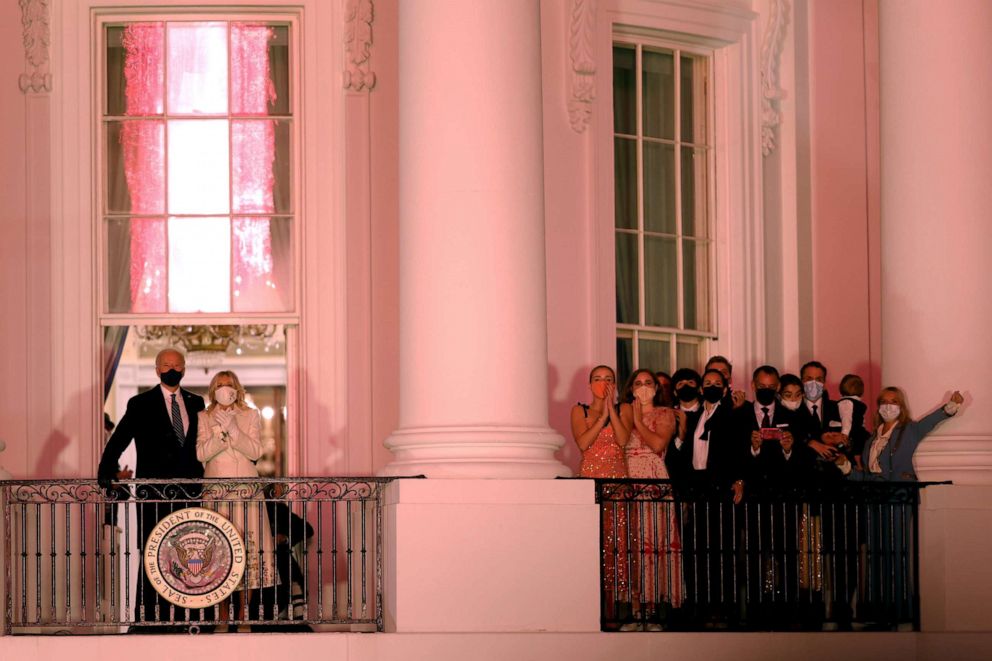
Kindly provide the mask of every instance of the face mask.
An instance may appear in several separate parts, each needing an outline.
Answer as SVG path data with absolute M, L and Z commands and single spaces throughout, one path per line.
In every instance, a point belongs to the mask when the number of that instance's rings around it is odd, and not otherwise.
M 879 414 L 883 421 L 888 422 L 895 420 L 899 417 L 901 408 L 898 404 L 883 404 L 879 406 Z
M 656 393 L 656 388 L 649 386 L 640 386 L 634 390 L 634 395 L 641 403 L 643 405 L 650 403 L 653 399 Z
M 228 386 L 221 386 L 215 390 L 214 396 L 214 400 L 218 403 L 224 406 L 230 406 L 237 400 L 237 392 L 235 388 Z
M 706 401 L 712 403 L 717 403 L 723 398 L 724 392 L 724 388 L 714 385 L 705 387 L 702 390 L 703 396 Z
M 820 399 L 824 390 L 823 384 L 814 380 L 804 382 L 803 386 L 806 399 L 814 402 Z
M 603 381 L 598 381 L 590 384 L 590 389 L 593 394 L 597 398 L 602 399 L 605 397 L 607 385 L 607 382 Z
M 171 369 L 164 373 L 160 373 L 160 381 L 167 386 L 172 387 L 177 387 L 183 377 L 183 373 L 174 369 Z
M 798 410 L 801 404 L 801 400 L 788 400 L 782 399 L 781 403 L 785 408 L 791 411 L 795 411 Z
M 675 393 L 679 400 L 683 402 L 690 402 L 698 398 L 699 394 L 699 389 L 692 386 L 686 385 L 677 389 L 676 393 Z
M 775 400 L 775 390 L 768 388 L 760 388 L 755 390 L 755 396 L 758 403 L 763 406 L 770 406 Z

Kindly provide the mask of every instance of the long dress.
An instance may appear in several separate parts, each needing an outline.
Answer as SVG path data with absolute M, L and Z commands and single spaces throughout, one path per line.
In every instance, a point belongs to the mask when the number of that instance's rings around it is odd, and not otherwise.
M 642 604 L 655 611 L 661 602 L 667 602 L 676 608 L 681 605 L 683 595 L 682 578 L 682 552 L 674 503 L 671 499 L 671 488 L 666 485 L 658 491 L 645 494 L 643 501 L 637 503 L 631 521 L 634 568 L 631 583 Z M 632 432 L 625 451 L 630 478 L 652 479 L 670 479 L 664 460 L 664 453 L 656 453 L 645 444 L 636 427 Z M 656 431 L 665 409 L 655 408 L 643 413 L 643 423 L 652 431 Z
M 277 581 L 274 540 L 265 509 L 261 503 L 244 503 L 246 493 L 256 500 L 262 501 L 262 494 L 257 492 L 256 484 L 233 483 L 208 485 L 203 494 L 204 501 L 218 501 L 213 508 L 231 520 L 244 539 L 246 551 L 246 566 L 245 577 L 237 589 L 254 589 L 275 585 Z M 232 407 L 235 414 L 227 432 L 229 441 L 224 440 L 224 430 L 216 419 L 219 407 L 198 413 L 197 457 L 204 465 L 204 478 L 259 477 L 254 462 L 260 458 L 263 452 L 261 441 L 261 419 L 258 409 Z
M 606 500 L 600 504 L 602 533 L 601 566 L 603 619 L 608 622 L 619 622 L 631 603 L 631 595 L 629 587 L 630 559 L 627 551 L 629 531 L 627 523 L 626 502 Z M 581 477 L 616 479 L 627 478 L 627 473 L 624 449 L 618 444 L 612 423 L 608 424 L 599 433 L 593 444 L 583 451 L 579 473 Z M 595 418 L 589 416 L 589 405 L 579 404 L 583 409 L 587 429 L 592 427 L 596 422 Z

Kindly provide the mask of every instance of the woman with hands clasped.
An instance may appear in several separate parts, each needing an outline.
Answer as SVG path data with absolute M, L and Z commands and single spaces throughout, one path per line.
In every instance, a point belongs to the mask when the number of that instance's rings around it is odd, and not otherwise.
M 582 454 L 580 477 L 624 478 L 628 477 L 624 449 L 629 439 L 630 431 L 621 419 L 616 406 L 616 378 L 613 369 L 600 364 L 591 371 L 589 387 L 594 399 L 591 404 L 578 403 L 571 410 L 571 425 L 574 439 Z
M 245 391 L 233 371 L 220 371 L 211 379 L 207 395 L 209 404 L 206 409 L 198 414 L 197 459 L 204 464 L 204 478 L 259 477 L 255 464 L 264 452 L 261 441 L 261 417 L 258 410 L 248 406 L 245 401 Z M 237 589 L 248 589 L 242 601 L 245 616 L 252 590 L 273 585 L 276 583 L 274 545 L 266 514 L 260 503 L 244 503 L 245 494 L 256 500 L 262 500 L 262 494 L 255 484 L 209 484 L 204 492 L 204 499 L 218 501 L 216 509 L 230 520 L 244 539 L 246 550 L 246 565 L 245 578 Z M 221 619 L 227 619 L 227 601 L 221 603 Z
M 646 485 L 642 501 L 633 509 L 632 522 L 635 569 L 632 574 L 635 616 L 647 630 L 662 630 L 661 618 L 667 609 L 661 604 L 666 603 L 671 607 L 680 607 L 682 595 L 681 547 L 677 531 L 674 503 L 665 497 L 671 492 L 670 485 Z M 639 369 L 630 376 L 621 395 L 620 418 L 631 433 L 625 449 L 629 477 L 643 479 L 668 479 L 669 475 L 664 459 L 669 444 L 676 433 L 676 415 L 673 409 L 661 405 L 662 394 L 652 370 Z
M 892 481 L 913 481 L 917 479 L 912 461 L 916 449 L 926 436 L 941 422 L 957 414 L 964 399 L 959 391 L 954 391 L 947 403 L 917 421 L 912 420 L 903 391 L 895 387 L 882 388 L 877 399 L 878 408 L 875 417 L 875 430 L 865 445 L 862 461 L 865 471 L 852 470 L 850 463 L 843 455 L 836 460 L 842 472 L 854 479 L 862 479 Z

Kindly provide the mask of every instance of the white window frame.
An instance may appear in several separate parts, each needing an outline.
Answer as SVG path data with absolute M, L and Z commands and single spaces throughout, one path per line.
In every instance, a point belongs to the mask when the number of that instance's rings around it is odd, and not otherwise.
M 208 323 L 247 324 L 267 323 L 294 326 L 299 324 L 300 314 L 300 201 L 302 197 L 301 180 L 300 53 L 300 18 L 298 13 L 262 13 L 250 11 L 224 11 L 217 8 L 195 14 L 168 11 L 119 13 L 102 11 L 95 14 L 96 70 L 99 83 L 93 110 L 99 122 L 94 168 L 100 180 L 96 211 L 100 222 L 97 238 L 97 270 L 100 275 L 97 284 L 100 326 L 204 324 Z M 292 286 L 291 309 L 287 311 L 207 313 L 114 313 L 108 311 L 107 284 L 105 276 L 106 249 L 104 234 L 108 217 L 127 217 L 126 213 L 105 213 L 104 203 L 108 195 L 107 173 L 103 159 L 106 151 L 104 110 L 107 91 L 105 60 L 106 48 L 106 26 L 135 22 L 203 22 L 212 20 L 228 23 L 257 21 L 261 23 L 285 24 L 289 27 L 290 49 L 289 69 L 290 73 L 289 85 L 291 104 L 289 116 L 291 130 L 290 151 L 291 207 L 289 212 L 266 214 L 274 218 L 290 218 L 292 249 Z M 227 214 L 161 214 L 167 223 L 170 217 L 226 217 L 233 223 L 234 217 L 255 217 L 256 213 L 238 214 L 231 205 Z M 224 118 L 219 115 L 206 115 L 201 118 L 182 114 L 179 119 L 199 121 Z M 172 117 L 166 107 L 163 114 L 156 117 L 167 124 Z M 229 110 L 225 118 L 229 120 L 241 119 Z M 228 193 L 229 199 L 234 181 L 230 181 Z M 168 169 L 168 152 L 164 165 Z
M 715 171 L 713 153 L 713 106 L 711 84 L 713 73 L 713 50 L 707 48 L 630 31 L 617 31 L 613 45 L 630 46 L 635 48 L 636 112 L 636 153 L 637 227 L 633 229 L 615 228 L 615 233 L 636 235 L 638 244 L 638 323 L 616 323 L 616 339 L 632 339 L 632 367 L 675 370 L 678 366 L 678 339 L 691 339 L 698 341 L 700 368 L 711 340 L 716 340 L 716 311 L 715 230 L 712 210 L 715 206 Z M 646 301 L 644 240 L 645 236 L 644 217 L 643 97 L 642 70 L 642 53 L 644 48 L 655 48 L 672 52 L 674 65 L 674 107 L 676 132 L 672 142 L 675 147 L 675 206 L 676 278 L 677 298 L 676 303 L 677 323 L 675 327 L 652 326 L 645 323 Z M 706 153 L 706 167 L 705 190 L 696 193 L 706 198 L 705 225 L 707 285 L 706 306 L 707 330 L 685 328 L 685 295 L 683 230 L 681 149 L 683 145 L 681 126 L 681 73 L 680 58 L 683 53 L 704 57 L 706 62 L 704 105 L 706 131 L 703 147 Z M 669 341 L 669 366 L 641 364 L 639 341 L 644 339 Z
M 760 131 L 760 79 L 757 66 L 759 35 L 756 13 L 737 0 L 721 0 L 697 5 L 671 0 L 606 0 L 600 5 L 596 25 L 595 48 L 597 63 L 595 125 L 596 221 L 593 238 L 594 282 L 603 283 L 596 290 L 593 312 L 596 322 L 593 335 L 594 354 L 616 356 L 614 177 L 613 153 L 612 68 L 612 44 L 627 34 L 640 34 L 712 50 L 711 79 L 713 151 L 712 173 L 713 201 L 711 212 L 714 246 L 711 270 L 713 337 L 708 343 L 708 353 L 726 355 L 747 371 L 765 356 L 765 309 Z
M 307 438 L 320 439 L 347 426 L 347 267 L 345 179 L 345 92 L 341 86 L 326 84 L 329 69 L 344 70 L 344 3 L 328 3 L 323 0 L 268 0 L 263 3 L 214 0 L 192 7 L 184 0 L 158 0 L 154 5 L 130 0 L 61 0 L 51 6 L 51 58 L 54 83 L 50 104 L 50 180 L 59 184 L 51 186 L 51 376 L 52 418 L 72 431 L 69 443 L 79 448 L 78 470 L 84 475 L 94 472 L 102 446 L 102 325 L 173 324 L 194 320 L 198 324 L 243 324 L 269 320 L 287 324 L 287 406 L 293 412 L 288 421 L 288 470 L 293 474 L 305 474 L 309 451 Z M 298 61 L 292 75 L 297 76 L 296 155 L 294 231 L 296 309 L 291 314 L 113 315 L 103 314 L 100 251 L 103 224 L 99 159 L 102 115 L 102 37 L 99 23 L 105 15 L 116 21 L 144 19 L 168 14 L 170 18 L 243 17 L 296 22 Z M 307 186 L 307 172 L 323 175 L 315 185 Z M 320 355 L 310 358 L 311 347 L 320 347 Z M 307 415 L 309 409 L 323 411 L 322 415 Z

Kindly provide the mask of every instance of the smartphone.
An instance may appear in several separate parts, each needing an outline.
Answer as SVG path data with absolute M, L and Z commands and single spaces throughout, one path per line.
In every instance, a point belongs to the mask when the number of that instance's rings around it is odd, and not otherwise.
M 782 437 L 782 430 L 778 428 L 763 428 L 759 430 L 760 436 L 762 441 L 768 440 L 772 440 L 781 441 Z

